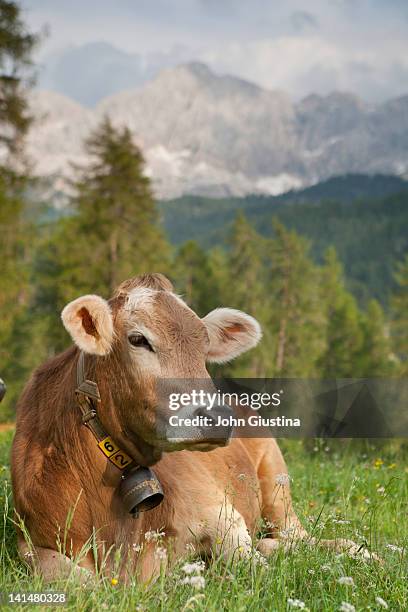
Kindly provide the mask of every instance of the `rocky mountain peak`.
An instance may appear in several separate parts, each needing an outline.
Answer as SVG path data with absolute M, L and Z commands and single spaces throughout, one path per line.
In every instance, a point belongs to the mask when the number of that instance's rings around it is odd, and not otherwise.
M 28 140 L 29 150 L 38 173 L 64 175 L 70 172 L 70 162 L 86 160 L 82 142 L 106 113 L 116 125 L 128 125 L 144 153 L 157 195 L 163 198 L 189 193 L 213 195 L 243 195 L 250 192 L 275 194 L 349 172 L 403 174 L 408 171 L 408 95 L 375 107 L 368 105 L 350 92 L 333 92 L 326 96 L 310 95 L 295 105 L 285 92 L 266 90 L 234 76 L 216 74 L 202 62 L 192 62 L 163 70 L 152 80 L 134 89 L 120 92 L 105 98 L 93 109 L 86 108 L 59 94 L 52 92 L 35 92 L 32 98 L 32 109 L 38 120 L 32 128 Z

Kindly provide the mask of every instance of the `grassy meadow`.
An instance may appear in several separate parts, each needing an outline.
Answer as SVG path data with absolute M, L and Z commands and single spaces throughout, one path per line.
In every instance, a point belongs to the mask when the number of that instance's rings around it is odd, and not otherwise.
M 201 572 L 206 584 L 200 589 L 183 582 L 185 575 L 182 562 L 167 576 L 163 576 L 149 589 L 136 584 L 124 586 L 113 576 L 102 578 L 92 586 L 84 587 L 74 577 L 48 588 L 68 592 L 68 610 L 163 611 L 199 610 L 276 611 L 299 609 L 319 611 L 384 610 L 408 610 L 407 552 L 408 544 L 408 463 L 406 449 L 390 445 L 380 448 L 364 447 L 352 449 L 338 443 L 336 450 L 320 443 L 306 452 L 301 443 L 284 441 L 282 445 L 293 482 L 292 489 L 296 509 L 302 521 L 314 535 L 329 538 L 336 536 L 351 538 L 366 545 L 380 556 L 383 562 L 359 559 L 302 544 L 293 552 L 278 551 L 264 566 L 242 561 L 228 564 L 216 559 Z M 10 485 L 9 452 L 13 431 L 0 433 L 1 525 L 1 559 L 0 592 L 45 590 L 39 577 L 31 576 L 17 557 Z M 11 609 L 23 609 L 22 604 Z

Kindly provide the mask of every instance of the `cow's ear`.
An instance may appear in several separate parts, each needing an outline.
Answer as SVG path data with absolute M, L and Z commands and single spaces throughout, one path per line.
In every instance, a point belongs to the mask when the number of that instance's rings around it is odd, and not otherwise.
M 70 334 L 73 340 L 80 349 L 89 354 L 102 355 L 108 354 L 111 348 L 114 336 L 112 315 L 110 307 L 107 301 L 96 295 L 85 295 L 67 304 L 63 310 L 61 316 L 64 326 Z
M 223 363 L 229 361 L 244 352 L 254 347 L 261 340 L 262 333 L 260 325 L 254 318 L 247 314 L 238 310 L 227 308 L 217 308 L 211 312 L 202 319 L 206 326 L 208 331 L 210 341 L 209 350 L 207 358 L 208 362 Z

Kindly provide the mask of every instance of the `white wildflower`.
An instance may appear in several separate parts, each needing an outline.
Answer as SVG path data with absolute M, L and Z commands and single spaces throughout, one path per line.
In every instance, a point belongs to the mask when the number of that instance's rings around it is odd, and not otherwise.
M 333 519 L 333 523 L 341 525 L 351 524 L 349 520 L 339 519 Z
M 265 567 L 268 567 L 268 563 L 266 559 L 260 552 L 255 550 L 255 551 L 252 552 L 252 558 L 255 563 L 261 565 Z
M 355 606 L 347 602 L 345 602 L 343 601 L 339 609 L 340 612 L 355 612 Z
M 184 564 L 182 568 L 181 568 L 184 573 L 189 575 L 193 574 L 197 574 L 201 573 L 204 569 L 205 565 L 203 561 L 198 561 L 200 562 L 188 563 Z
M 295 527 L 291 527 L 280 531 L 279 534 L 279 536 L 283 539 L 288 539 L 292 536 L 293 536 L 295 529 Z
M 390 550 L 394 551 L 392 552 L 397 552 L 401 553 L 405 550 L 403 548 L 393 544 L 387 544 L 386 547 L 387 548 Z
M 375 559 L 376 557 L 375 553 L 370 552 L 368 549 L 364 548 L 363 549 L 355 551 L 354 553 L 351 553 L 351 556 L 356 559 L 362 558 L 365 559 Z
M 354 586 L 354 581 L 352 577 L 348 576 L 343 576 L 339 578 L 338 578 L 337 582 L 342 585 L 349 586 Z
M 142 545 L 134 543 L 133 543 L 132 547 L 133 551 L 137 553 L 141 551 L 142 549 Z
M 376 598 L 376 603 L 382 607 L 382 608 L 387 609 L 389 607 L 386 601 L 382 598 L 378 596 Z
M 385 492 L 385 487 L 383 486 L 381 486 L 377 488 L 377 492 L 378 494 L 383 495 Z
M 161 531 L 147 531 L 144 536 L 146 541 L 149 542 L 153 541 L 157 541 L 161 539 L 165 536 L 165 532 Z
M 154 554 L 155 558 L 161 561 L 165 561 L 167 558 L 167 551 L 164 547 L 158 546 L 155 550 Z
M 284 473 L 280 473 L 276 475 L 275 480 L 275 481 L 278 485 L 283 486 L 288 485 L 290 482 L 290 478 L 289 474 Z
M 304 602 L 298 599 L 287 598 L 289 599 L 287 601 L 288 607 L 300 609 L 305 609 L 305 607 L 306 607 Z
M 313 569 L 309 569 L 308 572 L 310 575 L 314 575 L 315 574 L 315 570 Z
M 27 558 L 32 558 L 34 557 L 34 553 L 31 551 L 26 551 L 28 552 L 24 553 L 24 557 Z
M 324 564 L 321 566 L 321 570 L 324 571 L 330 571 L 331 569 L 331 565 L 329 564 Z
M 195 589 L 200 590 L 204 588 L 205 586 L 205 579 L 203 576 L 199 575 L 196 575 L 192 576 L 186 576 L 181 582 L 181 584 L 192 585 Z

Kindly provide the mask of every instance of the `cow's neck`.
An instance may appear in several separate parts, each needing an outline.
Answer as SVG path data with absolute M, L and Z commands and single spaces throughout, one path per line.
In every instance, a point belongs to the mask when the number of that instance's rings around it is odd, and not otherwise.
M 136 462 L 122 449 L 118 446 L 103 426 L 98 416 L 98 405 L 101 400 L 99 388 L 95 380 L 87 377 L 85 366 L 85 355 L 81 350 L 77 364 L 77 380 L 76 395 L 79 409 L 82 415 L 82 424 L 86 426 L 90 431 L 95 439 L 99 448 L 111 463 L 113 463 L 118 469 L 123 470 L 132 464 L 135 466 Z
M 98 447 L 108 460 L 112 464 L 122 473 L 118 490 L 119 495 L 126 510 L 133 516 L 137 516 L 140 511 L 146 511 L 160 504 L 163 498 L 163 492 L 155 474 L 148 468 L 140 465 L 117 444 L 104 428 L 98 416 L 97 408 L 101 398 L 97 382 L 86 377 L 85 356 L 81 351 L 77 364 L 77 384 L 76 393 L 79 409 L 82 415 L 82 424 L 87 427 L 96 441 Z

